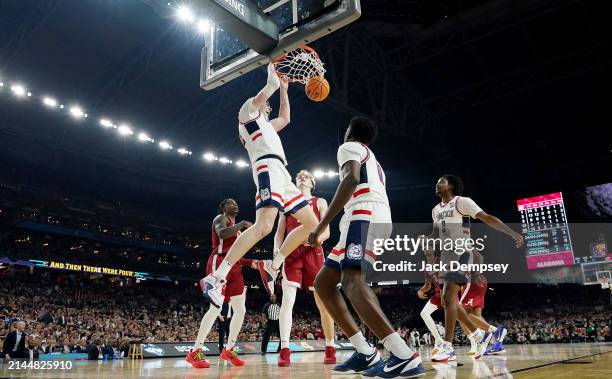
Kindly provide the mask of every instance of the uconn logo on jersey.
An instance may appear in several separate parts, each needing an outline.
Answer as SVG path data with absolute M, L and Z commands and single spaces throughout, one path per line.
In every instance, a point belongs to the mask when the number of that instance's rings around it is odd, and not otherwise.
M 436 220 L 439 221 L 440 221 L 445 218 L 452 218 L 454 215 L 454 209 L 450 209 L 437 213 L 436 216 Z

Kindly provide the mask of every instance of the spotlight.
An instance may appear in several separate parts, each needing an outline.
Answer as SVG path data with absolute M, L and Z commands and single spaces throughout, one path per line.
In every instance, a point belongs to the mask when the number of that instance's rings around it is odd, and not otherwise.
M 238 166 L 240 168 L 248 167 L 250 165 L 243 160 L 239 160 L 236 162 L 236 166 Z
M 219 161 L 224 164 L 231 163 L 231 159 L 230 161 L 229 159 L 225 157 L 221 157 L 220 159 L 219 157 Z
M 211 161 L 215 160 L 215 157 L 213 153 L 208 152 L 204 154 L 203 155 L 203 159 L 207 161 Z
M 195 19 L 191 10 L 185 6 L 180 6 L 177 12 L 177 14 L 178 18 L 182 21 L 187 22 L 191 22 Z
M 11 85 L 11 90 L 17 97 L 21 97 L 25 96 L 26 92 L 26 90 L 22 85 L 16 84 L 12 86 Z
M 27 96 L 30 97 L 32 96 L 32 93 L 31 92 L 27 92 Z
M 110 128 L 113 127 L 113 123 L 110 120 L 106 119 L 101 119 L 99 124 L 106 128 Z
M 54 99 L 50 97 L 44 97 L 43 100 L 43 104 L 49 107 L 53 108 L 57 107 L 57 101 Z
M 151 140 L 149 136 L 146 133 L 142 132 L 138 134 L 138 140 L 142 142 L 151 142 Z
M 120 135 L 127 136 L 132 135 L 133 133 L 132 129 L 130 127 L 126 125 L 120 125 L 117 130 Z
M 184 155 L 191 155 L 192 153 L 192 152 L 183 147 L 182 147 L 177 150 L 179 154 Z
M 74 106 L 70 108 L 70 112 L 72 116 L 76 118 L 80 118 L 84 116 L 84 112 L 83 111 L 80 107 L 76 106 Z
M 199 21 L 197 25 L 197 29 L 199 33 L 204 34 L 208 33 L 210 29 L 210 21 L 207 19 L 203 19 Z
M 319 170 L 314 170 L 313 174 L 315 177 L 316 178 L 321 178 L 326 175 L 325 174 L 323 171 L 318 169 Z
M 160 148 L 163 150 L 168 150 L 172 149 L 172 146 L 166 141 L 161 141 L 159 144 Z
M 335 171 L 331 170 L 329 170 L 326 175 L 329 177 L 333 177 L 336 176 L 337 173 Z

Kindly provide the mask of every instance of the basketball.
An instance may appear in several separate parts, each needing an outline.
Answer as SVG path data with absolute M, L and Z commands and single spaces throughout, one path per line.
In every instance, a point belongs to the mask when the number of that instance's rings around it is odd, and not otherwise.
M 328 81 L 324 77 L 320 76 L 316 76 L 309 79 L 306 85 L 305 90 L 307 95 L 309 99 L 313 101 L 318 102 L 325 100 L 328 96 L 330 91 L 330 87 Z

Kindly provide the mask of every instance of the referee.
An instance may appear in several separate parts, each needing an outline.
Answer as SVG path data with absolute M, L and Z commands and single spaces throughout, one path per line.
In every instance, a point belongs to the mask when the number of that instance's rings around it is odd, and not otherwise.
M 272 294 L 270 297 L 270 302 L 266 303 L 262 311 L 266 317 L 267 321 L 262 343 L 262 355 L 265 355 L 267 351 L 267 346 L 271 336 L 274 332 L 280 339 L 279 326 L 279 321 L 280 307 L 276 300 L 276 295 Z M 280 349 L 280 342 L 278 346 L 277 353 Z

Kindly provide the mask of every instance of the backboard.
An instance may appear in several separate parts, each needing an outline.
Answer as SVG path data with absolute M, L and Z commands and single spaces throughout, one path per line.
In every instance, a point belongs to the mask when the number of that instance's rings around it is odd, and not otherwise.
M 612 261 L 608 261 L 585 263 L 581 265 L 583 273 L 585 285 L 597 285 L 601 284 L 600 280 L 606 271 L 608 273 L 612 272 Z
M 205 44 L 201 52 L 201 63 L 200 86 L 206 90 L 211 90 L 268 63 L 288 52 L 325 36 L 341 28 L 358 19 L 361 14 L 360 0 L 199 0 L 212 10 L 210 18 L 212 23 L 205 37 Z

